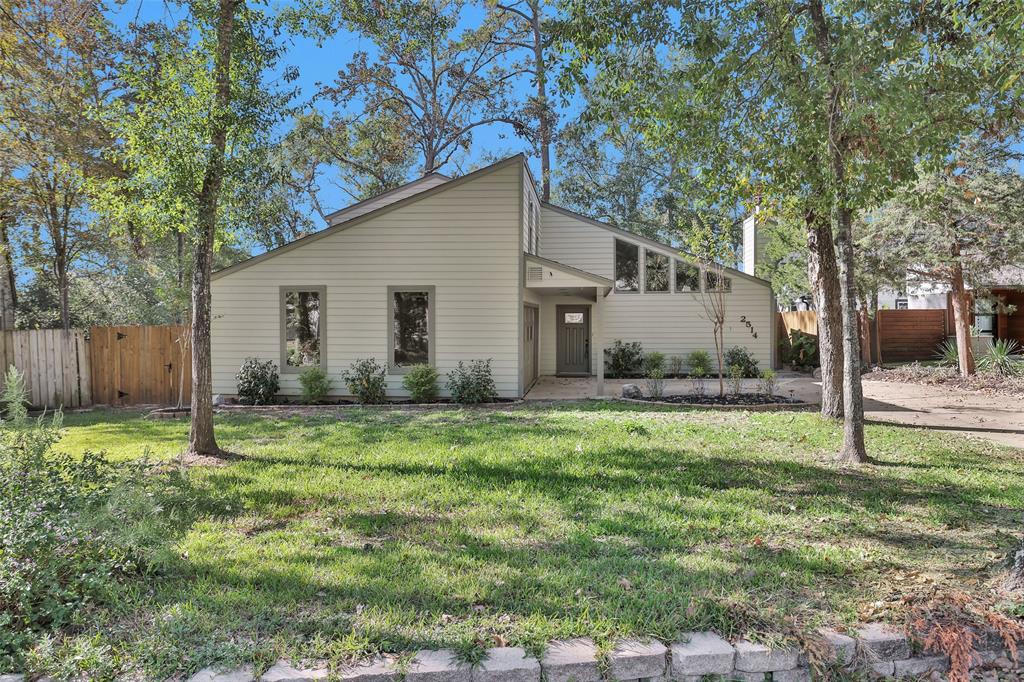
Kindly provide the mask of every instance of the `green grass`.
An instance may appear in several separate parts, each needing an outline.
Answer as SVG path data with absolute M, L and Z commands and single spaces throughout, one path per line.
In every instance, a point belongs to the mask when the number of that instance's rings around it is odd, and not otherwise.
M 868 426 L 868 446 L 878 464 L 844 470 L 831 460 L 841 438 L 837 427 L 810 414 L 681 412 L 599 403 L 501 410 L 353 411 L 303 418 L 220 417 L 216 425 L 221 445 L 243 456 L 222 466 L 189 466 L 173 513 L 181 514 L 180 535 L 169 539 L 180 558 L 163 576 L 132 587 L 117 609 L 89 614 L 80 629 L 44 652 L 48 667 L 70 666 L 92 670 L 138 669 L 154 680 L 216 662 L 269 661 L 277 657 L 338 659 L 370 652 L 453 646 L 469 659 L 498 641 L 539 651 L 550 638 L 587 635 L 605 644 L 620 635 L 655 636 L 669 640 L 696 628 L 769 639 L 823 623 L 849 623 L 926 580 L 941 586 L 983 590 L 1017 540 L 1024 507 L 1024 452 L 910 428 Z M 147 421 L 123 411 L 68 415 L 62 447 L 74 452 L 104 449 L 113 458 L 151 457 L 173 462 L 185 442 L 184 422 Z

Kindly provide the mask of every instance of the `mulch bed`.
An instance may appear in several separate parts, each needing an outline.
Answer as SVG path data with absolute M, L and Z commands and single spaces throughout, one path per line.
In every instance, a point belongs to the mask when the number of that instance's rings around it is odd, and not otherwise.
M 740 393 L 721 396 L 714 394 L 703 394 L 670 395 L 659 398 L 644 397 L 636 399 L 651 402 L 690 405 L 729 406 L 769 405 L 784 404 L 800 404 L 804 401 L 793 398 L 777 395 L 772 396 L 756 393 Z
M 969 377 L 961 377 L 956 369 L 947 367 L 939 367 L 911 364 L 893 368 L 884 369 L 876 368 L 862 377 L 866 380 L 899 383 L 910 383 L 934 386 L 941 386 L 993 395 L 999 395 L 1015 397 L 1024 397 L 1024 377 L 1005 377 L 993 374 L 979 373 Z

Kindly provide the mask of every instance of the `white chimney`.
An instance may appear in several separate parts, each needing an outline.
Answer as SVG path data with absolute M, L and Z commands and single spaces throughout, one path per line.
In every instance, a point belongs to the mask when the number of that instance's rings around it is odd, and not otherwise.
M 757 227 L 757 211 L 751 214 L 743 220 L 743 245 L 742 249 L 743 265 L 742 269 L 746 274 L 757 276 L 757 266 L 763 257 L 764 247 L 764 239 Z

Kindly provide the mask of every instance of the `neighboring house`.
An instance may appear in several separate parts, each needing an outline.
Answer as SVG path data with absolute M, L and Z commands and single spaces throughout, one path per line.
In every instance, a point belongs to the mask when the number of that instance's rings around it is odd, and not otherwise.
M 670 247 L 540 201 L 523 155 L 518 155 L 454 180 L 435 173 L 331 215 L 328 228 L 213 274 L 212 366 L 215 392 L 232 395 L 236 393 L 236 372 L 247 356 L 276 362 L 281 370 L 281 394 L 299 393 L 298 374 L 308 365 L 321 365 L 334 380 L 332 395 L 348 394 L 339 375 L 358 359 L 373 358 L 388 366 L 388 394 L 403 397 L 402 376 L 413 363 L 430 362 L 443 376 L 463 360 L 490 359 L 499 396 L 509 398 L 522 397 L 540 375 L 593 376 L 603 386 L 603 350 L 617 340 L 642 342 L 644 350 L 682 356 L 699 349 L 714 355 L 713 331 L 702 304 L 701 288 L 710 282 L 695 262 Z M 771 367 L 774 330 L 774 302 L 769 282 L 727 269 L 726 346 L 741 345 L 750 349 L 763 367 Z
M 1015 339 L 1024 345 L 1024 265 L 996 265 L 984 281 L 985 296 L 973 297 L 971 324 L 986 343 L 994 339 Z M 900 289 L 885 287 L 878 293 L 878 308 L 885 310 L 946 310 L 946 330 L 951 338 L 954 334 L 954 321 L 950 288 L 947 284 L 924 279 L 908 271 L 904 288 Z M 756 276 L 767 244 L 767 236 L 757 228 L 756 215 L 746 217 L 743 226 L 744 245 L 743 258 L 743 270 Z M 808 295 L 802 297 L 791 306 L 792 310 L 812 310 L 812 297 Z

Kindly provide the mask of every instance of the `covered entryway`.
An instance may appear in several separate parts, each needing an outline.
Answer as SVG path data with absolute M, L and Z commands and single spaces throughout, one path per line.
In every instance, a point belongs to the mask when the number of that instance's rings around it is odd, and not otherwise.
M 531 254 L 525 254 L 521 364 L 523 392 L 550 377 L 595 377 L 599 393 L 603 388 L 603 358 L 602 311 L 604 299 L 613 287 L 609 279 Z
M 591 341 L 590 306 L 586 305 L 556 305 L 556 375 L 561 376 L 589 376 L 591 372 L 591 359 L 590 355 Z

